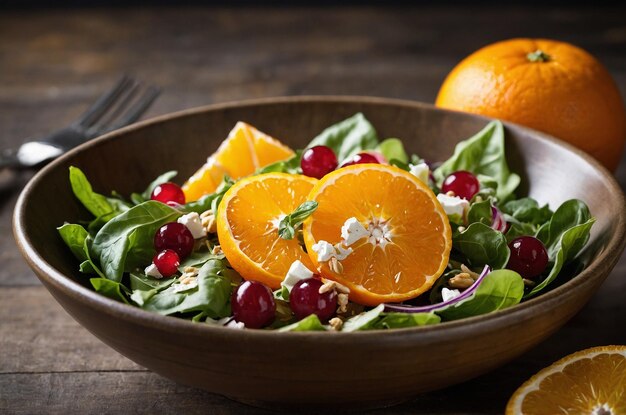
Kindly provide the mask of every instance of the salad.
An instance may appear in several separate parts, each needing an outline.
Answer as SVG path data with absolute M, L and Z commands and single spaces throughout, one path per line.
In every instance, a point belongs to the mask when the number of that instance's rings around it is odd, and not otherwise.
M 325 129 L 303 150 L 294 150 L 247 124 L 239 122 L 217 151 L 182 187 L 173 182 L 177 172 L 167 171 L 150 183 L 143 192 L 125 196 L 113 191 L 108 195 L 95 192 L 84 173 L 78 167 L 70 167 L 69 178 L 74 195 L 94 217 L 88 222 L 66 223 L 58 228 L 59 234 L 79 262 L 79 268 L 95 291 L 105 296 L 156 313 L 237 329 L 274 329 L 280 331 L 350 331 L 423 326 L 485 314 L 516 305 L 572 277 L 583 266 L 577 256 L 587 242 L 594 220 L 584 202 L 572 198 L 554 209 L 531 198 L 515 196 L 521 178 L 509 169 L 505 155 L 504 125 L 494 120 L 472 137 L 458 143 L 449 160 L 433 163 L 407 152 L 398 138 L 380 140 L 372 124 L 360 113 Z

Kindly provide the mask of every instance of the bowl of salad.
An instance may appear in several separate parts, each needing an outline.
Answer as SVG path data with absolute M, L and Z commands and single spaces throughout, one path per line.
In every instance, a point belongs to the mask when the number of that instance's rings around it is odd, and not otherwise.
M 105 343 L 137 363 L 176 381 L 251 404 L 288 407 L 330 406 L 352 409 L 386 405 L 472 378 L 508 362 L 544 340 L 580 310 L 613 268 L 624 248 L 626 228 L 625 198 L 614 178 L 593 159 L 559 140 L 520 126 L 407 101 L 358 97 L 293 97 L 214 105 L 164 116 L 119 130 L 83 145 L 45 167 L 25 188 L 15 209 L 14 232 L 23 255 L 48 290 L 72 317 Z

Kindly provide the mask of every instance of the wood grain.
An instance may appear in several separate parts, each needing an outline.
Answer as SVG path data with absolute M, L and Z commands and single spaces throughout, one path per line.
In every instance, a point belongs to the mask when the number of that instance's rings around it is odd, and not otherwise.
M 589 50 L 605 63 L 626 96 L 626 7 L 569 8 L 524 8 L 458 7 L 439 8 L 341 8 L 135 9 L 3 12 L 0 16 L 0 148 L 17 146 L 24 138 L 43 134 L 72 120 L 124 71 L 164 86 L 164 92 L 148 116 L 214 102 L 278 95 L 315 94 L 358 94 L 405 98 L 432 102 L 443 77 L 460 58 L 488 42 L 518 36 L 544 36 L 570 41 Z M 201 391 L 181 386 L 148 372 L 133 372 L 139 367 L 114 352 L 83 329 L 61 310 L 22 260 L 11 236 L 10 219 L 17 194 L 3 191 L 0 200 L 0 412 L 17 413 L 109 413 L 265 413 Z M 568 353 L 593 345 L 626 343 L 626 314 L 622 294 L 626 288 L 626 255 L 587 307 L 559 332 L 520 359 L 488 375 L 378 413 L 500 413 L 510 393 L 532 373 Z M 626 164 L 623 160 L 616 177 L 626 189 Z

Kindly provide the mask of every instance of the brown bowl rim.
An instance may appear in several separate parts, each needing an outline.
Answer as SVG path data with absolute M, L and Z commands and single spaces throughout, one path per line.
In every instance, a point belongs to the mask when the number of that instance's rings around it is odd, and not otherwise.
M 130 319 L 139 324 L 169 331 L 187 330 L 199 335 L 209 333 L 214 336 L 240 336 L 244 338 L 265 338 L 278 335 L 275 330 L 235 330 L 204 323 L 195 323 L 185 319 L 162 315 L 110 299 L 82 286 L 58 271 L 36 252 L 25 230 L 25 208 L 32 190 L 50 171 L 82 151 L 148 125 L 163 123 L 171 119 L 206 112 L 243 107 L 307 102 L 328 103 L 369 103 L 441 111 L 481 119 L 488 123 L 494 118 L 439 108 L 427 103 L 400 99 L 365 96 L 312 95 L 263 98 L 212 104 L 165 114 L 122 128 L 92 140 L 75 148 L 43 168 L 30 180 L 21 193 L 16 204 L 13 219 L 13 232 L 19 249 L 29 265 L 44 283 L 51 285 L 65 294 L 101 312 L 117 318 Z M 563 141 L 544 133 L 516 124 L 502 121 L 505 127 L 526 132 L 577 155 L 598 171 L 623 208 L 619 212 L 612 236 L 604 249 L 593 262 L 575 277 L 543 294 L 510 308 L 491 313 L 433 325 L 389 330 L 378 330 L 347 332 L 281 332 L 280 337 L 301 338 L 317 341 L 346 341 L 358 335 L 360 341 L 377 341 L 381 339 L 396 339 L 412 334 L 418 334 L 420 340 L 427 342 L 441 340 L 441 335 L 475 335 L 482 330 L 491 330 L 507 326 L 509 318 L 528 319 L 540 313 L 543 309 L 563 303 L 573 291 L 584 289 L 601 276 L 602 270 L 615 265 L 626 244 L 626 210 L 624 194 L 612 174 L 591 156 Z

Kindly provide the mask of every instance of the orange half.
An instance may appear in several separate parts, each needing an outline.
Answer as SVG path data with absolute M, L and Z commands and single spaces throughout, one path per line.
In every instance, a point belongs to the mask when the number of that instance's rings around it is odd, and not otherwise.
M 318 182 L 309 194 L 308 199 L 318 201 L 318 209 L 305 221 L 303 234 L 306 246 L 313 263 L 324 277 L 348 286 L 351 290 L 350 299 L 361 304 L 373 306 L 386 302 L 398 302 L 414 298 L 428 290 L 443 272 L 448 262 L 451 246 L 451 231 L 447 216 L 433 192 L 419 179 L 407 172 L 396 167 L 378 164 L 360 164 L 339 169 L 327 175 Z M 327 262 L 320 262 L 312 246 L 322 240 L 334 244 L 342 243 L 341 229 L 347 219 L 355 217 L 375 238 L 364 237 L 352 245 L 353 252 L 340 262 L 343 269 L 340 273 L 334 272 Z
M 223 179 L 224 175 L 229 175 L 234 180 L 251 174 L 260 168 L 272 163 L 283 160 L 293 156 L 294 152 L 279 141 L 261 132 L 255 128 L 243 122 L 238 122 L 228 136 L 221 144 L 215 153 L 210 156 L 205 164 L 189 178 L 182 188 L 185 194 L 187 202 L 196 200 L 203 196 L 214 192 Z
M 278 237 L 278 224 L 284 216 L 291 213 L 301 204 L 307 200 L 307 196 L 318 180 L 306 176 L 281 173 L 269 173 L 245 178 L 234 184 L 225 194 L 219 206 L 216 220 L 219 240 L 223 251 L 231 266 L 241 274 L 243 278 L 261 282 L 277 290 L 294 260 L 299 260 L 312 271 L 313 265 L 297 238 L 286 240 Z
M 517 390 L 508 402 L 505 414 L 547 415 L 556 414 L 626 414 L 626 345 L 589 348 L 569 355 L 534 375 Z

